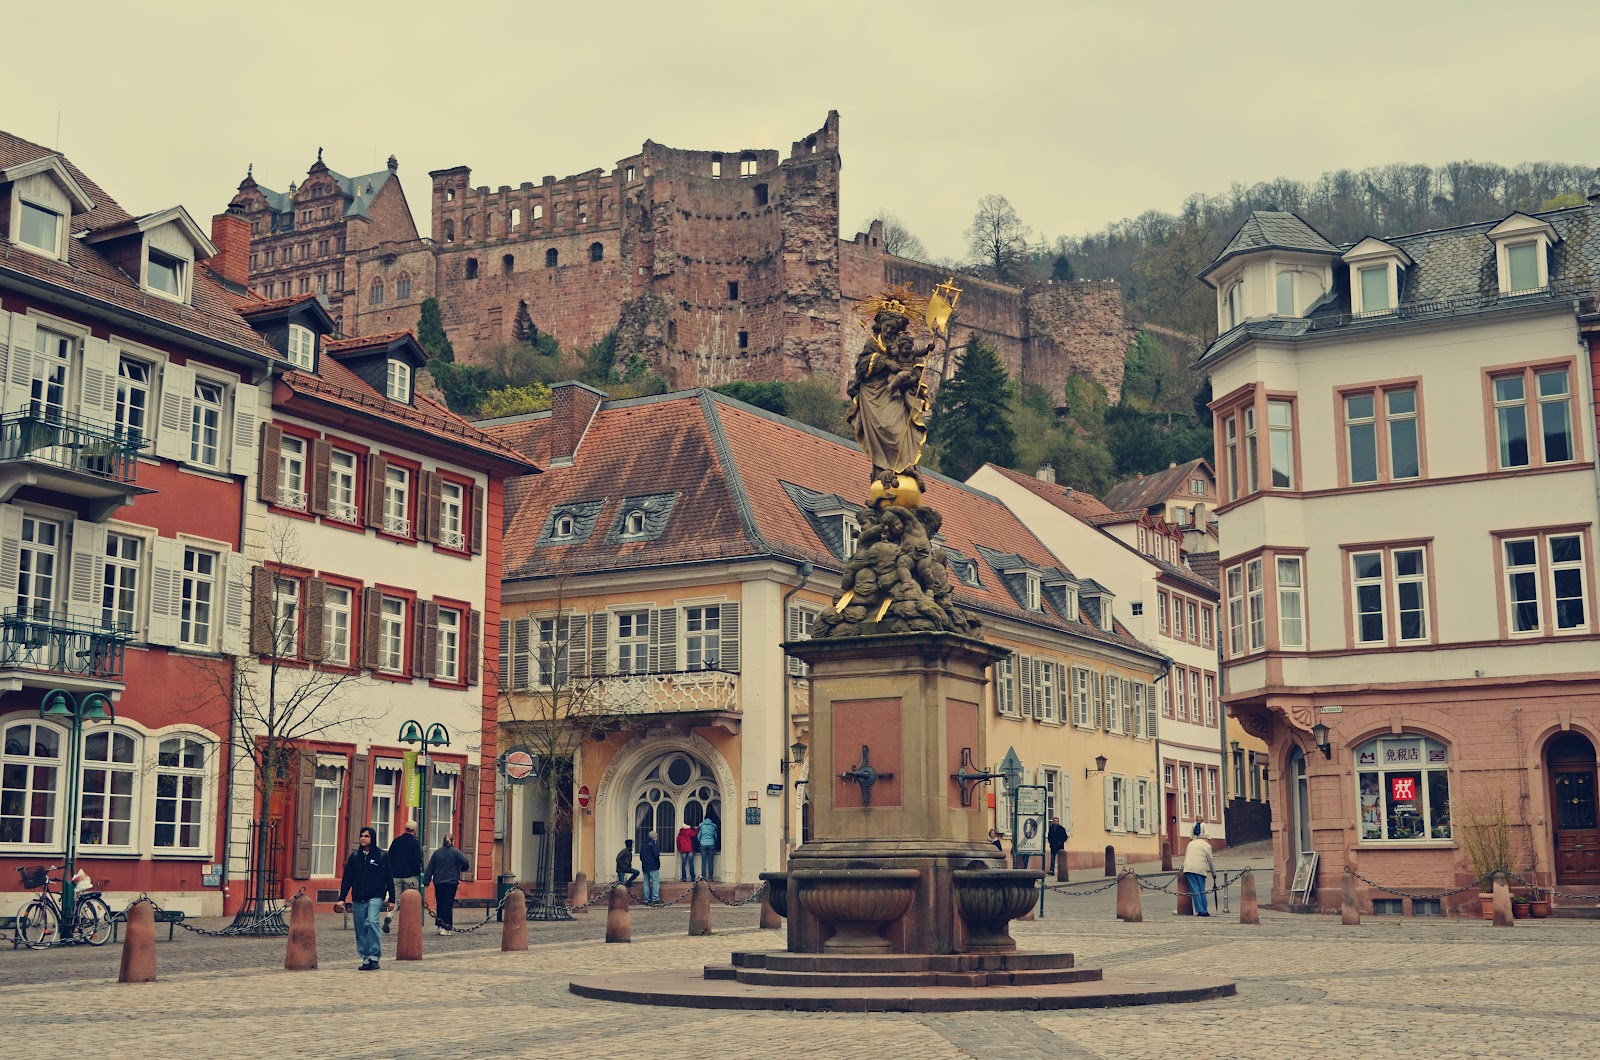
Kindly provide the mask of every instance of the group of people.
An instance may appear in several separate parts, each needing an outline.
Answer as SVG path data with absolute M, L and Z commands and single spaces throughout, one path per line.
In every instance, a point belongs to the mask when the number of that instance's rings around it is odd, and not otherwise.
M 640 869 L 634 869 L 634 840 L 626 840 L 615 861 L 618 882 L 627 888 L 643 876 L 643 902 L 648 905 L 660 904 L 660 880 L 661 854 L 656 831 L 648 832 L 638 852 Z M 680 882 L 695 882 L 695 851 L 701 853 L 700 877 L 709 881 L 714 878 L 714 865 L 719 832 L 717 822 L 709 815 L 696 826 L 685 824 L 676 833 L 675 847 L 679 856 Z
M 359 841 L 344 865 L 339 896 L 333 911 L 342 913 L 347 905 L 353 916 L 360 971 L 379 970 L 382 950 L 380 931 L 389 933 L 397 893 L 407 890 L 425 891 L 431 882 L 434 889 L 435 916 L 440 936 L 453 932 L 453 906 L 462 875 L 472 869 L 469 860 L 453 843 L 453 835 L 448 835 L 423 865 L 423 851 L 414 822 L 409 822 L 386 851 L 376 843 L 376 833 L 370 826 L 359 829 Z

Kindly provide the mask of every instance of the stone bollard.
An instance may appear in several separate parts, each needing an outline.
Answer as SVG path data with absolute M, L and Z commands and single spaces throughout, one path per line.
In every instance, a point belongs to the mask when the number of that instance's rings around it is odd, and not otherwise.
M 284 965 L 285 970 L 316 970 L 318 966 L 314 903 L 308 896 L 300 895 L 294 899 L 291 905 L 289 927 Z
M 1142 899 L 1137 878 L 1131 869 L 1119 876 L 1117 887 L 1117 918 L 1125 922 L 1134 923 L 1142 923 Z
M 1242 873 L 1240 879 L 1240 905 L 1239 924 L 1260 925 L 1255 879 L 1251 870 L 1245 869 Z
M 1173 869 L 1172 851 L 1170 842 L 1167 838 L 1163 837 L 1160 848 L 1161 866 L 1161 871 L 1170 873 Z
M 526 914 L 526 896 L 520 887 L 514 887 L 507 893 L 502 910 L 502 929 L 501 952 L 527 951 L 528 947 L 528 934 Z
M 1362 923 L 1356 893 L 1356 879 L 1351 873 L 1345 873 L 1342 878 L 1341 889 L 1341 921 L 1343 925 L 1356 926 Z
M 1056 882 L 1061 883 L 1069 882 L 1068 852 L 1064 849 L 1056 856 L 1055 874 L 1056 872 Z
M 1116 875 L 1116 859 L 1115 850 L 1113 845 L 1108 844 L 1105 848 L 1104 857 L 1104 875 L 1110 877 Z
M 576 914 L 588 912 L 590 900 L 590 885 L 586 873 L 579 872 L 575 875 L 572 887 L 571 911 Z
M 770 903 L 771 888 L 769 884 L 764 888 L 761 902 L 759 928 L 764 929 L 778 929 L 782 927 L 782 919 L 772 907 Z
M 1499 927 L 1510 927 L 1514 925 L 1512 902 L 1508 883 L 1504 874 L 1497 874 L 1493 886 L 1493 925 Z
M 610 943 L 631 943 L 630 908 L 630 898 L 627 888 L 618 883 L 610 890 L 605 942 Z
M 423 959 L 422 933 L 423 928 L 422 892 L 408 888 L 399 895 L 398 908 L 398 931 L 395 956 L 398 961 L 414 961 Z
M 710 908 L 711 892 L 709 883 L 703 878 L 693 884 L 691 894 L 688 934 L 694 937 L 712 934 Z
M 154 907 L 149 901 L 140 901 L 133 905 L 127 913 L 126 930 L 118 981 L 124 983 L 156 982 L 156 965 Z
M 1176 895 L 1176 903 L 1175 914 L 1181 916 L 1194 916 L 1193 900 L 1190 890 L 1190 884 L 1186 874 L 1180 873 L 1174 878 L 1176 883 L 1175 891 Z

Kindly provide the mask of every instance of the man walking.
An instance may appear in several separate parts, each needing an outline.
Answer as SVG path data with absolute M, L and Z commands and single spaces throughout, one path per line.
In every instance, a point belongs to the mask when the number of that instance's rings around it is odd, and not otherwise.
M 443 840 L 443 845 L 432 854 L 422 878 L 423 889 L 431 881 L 434 888 L 436 908 L 435 916 L 439 935 L 444 936 L 453 932 L 453 907 L 457 890 L 463 873 L 470 871 L 471 865 L 463 853 L 453 845 L 453 836 L 447 834 Z
M 660 904 L 660 871 L 661 865 L 659 845 L 654 831 L 649 831 L 639 852 L 640 864 L 643 874 L 644 902 L 648 905 Z
M 1067 830 L 1062 826 L 1058 817 L 1052 817 L 1047 834 L 1047 841 L 1050 853 L 1048 872 L 1053 875 L 1057 872 L 1057 859 L 1062 856 L 1064 849 L 1069 837 Z
M 680 877 L 680 882 L 693 882 L 695 878 L 694 865 L 694 852 L 696 844 L 696 831 L 693 826 L 685 824 L 677 831 L 675 847 L 679 855 Z
M 1186 882 L 1191 896 L 1194 914 L 1203 917 L 1209 917 L 1206 891 L 1207 877 L 1215 877 L 1215 870 L 1212 847 L 1204 837 L 1201 824 L 1197 822 L 1193 829 L 1193 837 L 1186 848 L 1183 867 Z
M 396 894 L 409 889 L 420 889 L 419 879 L 423 868 L 423 851 L 417 836 L 417 824 L 408 820 L 402 833 L 394 839 L 389 848 L 388 857 L 390 868 L 394 876 L 394 890 Z M 391 918 L 386 915 L 383 919 L 383 932 L 390 932 Z
M 701 854 L 701 877 L 709 882 L 714 881 L 714 863 L 718 833 L 717 822 L 708 815 L 701 822 L 698 829 L 698 842 Z
M 616 856 L 616 867 L 618 882 L 629 888 L 638 878 L 640 874 L 633 866 L 633 840 L 625 840 L 624 848 Z
M 352 852 L 344 866 L 339 896 L 334 906 L 334 912 L 343 912 L 347 897 L 354 921 L 356 945 L 361 962 L 358 970 L 378 970 L 381 956 L 381 936 L 378 925 L 381 914 L 394 908 L 394 882 L 387 855 L 375 842 L 375 833 L 371 827 L 362 827 L 359 832 L 359 846 Z

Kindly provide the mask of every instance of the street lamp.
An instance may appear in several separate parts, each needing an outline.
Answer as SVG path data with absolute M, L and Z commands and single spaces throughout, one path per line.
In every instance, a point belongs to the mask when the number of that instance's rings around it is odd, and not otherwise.
M 1090 770 L 1086 767 L 1086 779 L 1094 775 L 1104 773 L 1108 762 L 1106 756 L 1100 755 L 1095 758 L 1095 769 Z
M 782 858 L 786 866 L 791 836 L 791 813 L 792 787 L 789 782 L 789 774 L 792 767 L 798 766 L 803 760 L 808 746 L 802 741 L 798 740 L 787 749 L 789 757 L 780 757 L 780 771 L 784 777 L 783 832 Z
M 64 936 L 68 934 L 75 921 L 75 896 L 76 850 L 81 824 L 81 776 L 83 728 L 85 722 L 115 721 L 115 712 L 111 701 L 102 693 L 94 692 L 85 696 L 81 702 L 68 692 L 57 689 L 46 694 L 39 708 L 39 717 L 59 723 L 70 723 L 69 756 L 68 764 L 69 778 L 68 814 L 61 901 Z
M 1318 722 L 1313 727 L 1312 731 L 1315 744 L 1323 754 L 1325 758 L 1331 760 L 1331 748 L 1329 740 L 1329 729 L 1325 724 Z
M 398 736 L 399 742 L 417 745 L 415 766 L 422 768 L 421 788 L 417 802 L 418 829 L 425 851 L 427 847 L 427 807 L 431 794 L 431 757 L 428 753 L 429 747 L 449 747 L 450 741 L 448 730 L 441 724 L 436 722 L 425 728 L 415 720 L 407 720 L 401 727 Z

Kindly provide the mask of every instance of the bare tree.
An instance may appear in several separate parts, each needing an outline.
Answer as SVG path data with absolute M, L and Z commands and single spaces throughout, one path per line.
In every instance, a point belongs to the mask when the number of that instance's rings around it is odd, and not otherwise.
M 920 260 L 926 260 L 927 250 L 923 242 L 900 217 L 888 211 L 880 209 L 873 218 L 869 218 L 862 227 L 869 229 L 874 220 L 880 221 L 882 225 L 882 247 L 888 254 Z
M 1005 282 L 1013 282 L 1028 255 L 1028 239 L 1030 231 L 1004 196 L 992 194 L 983 197 L 979 202 L 977 212 L 965 234 L 971 261 L 992 271 L 993 278 Z

